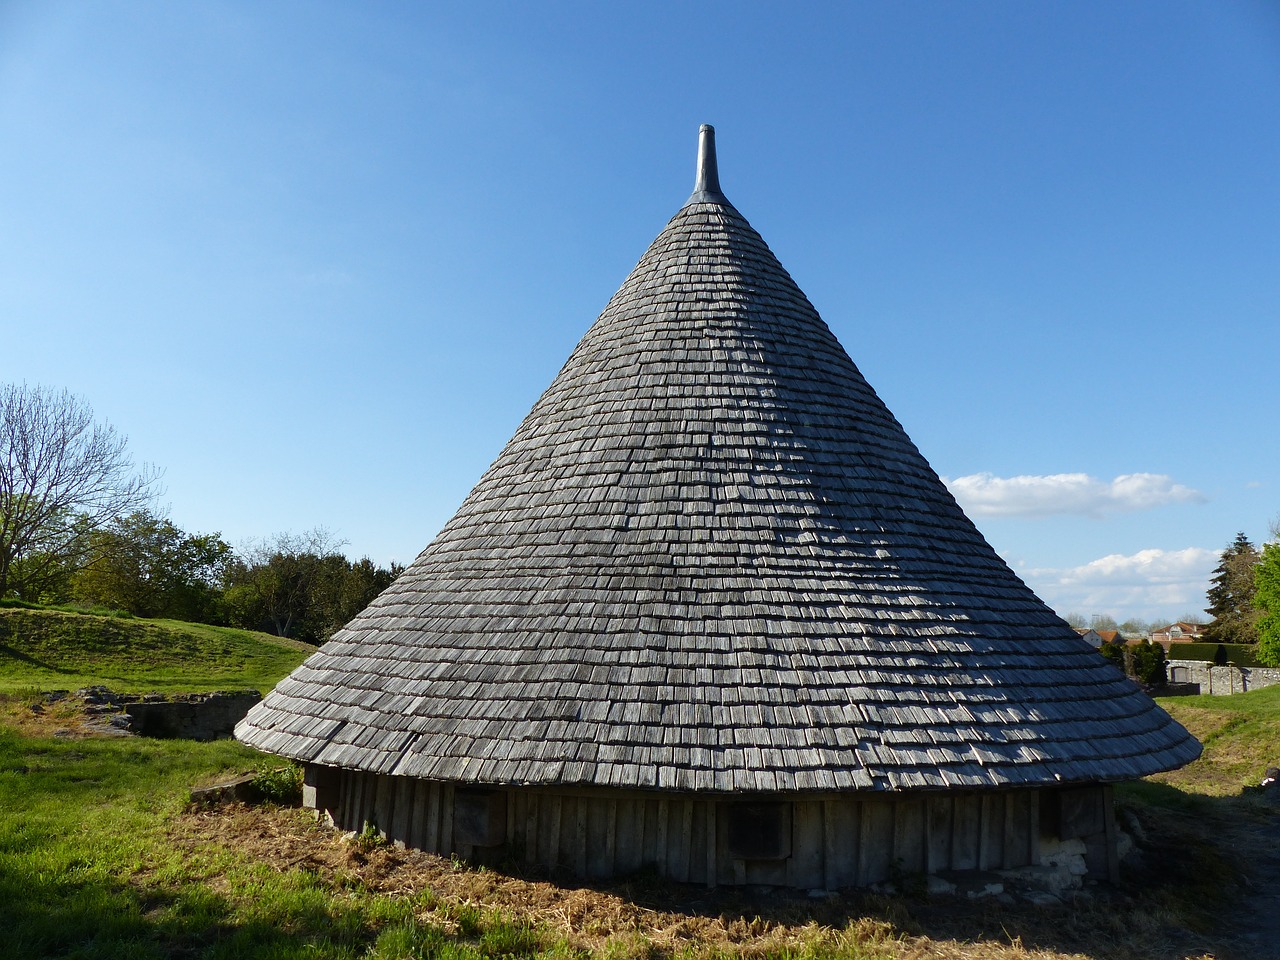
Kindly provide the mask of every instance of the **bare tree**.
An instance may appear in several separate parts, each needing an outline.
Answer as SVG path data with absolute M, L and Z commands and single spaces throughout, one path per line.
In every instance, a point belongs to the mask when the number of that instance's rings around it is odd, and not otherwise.
M 68 391 L 23 384 L 0 384 L 0 599 L 15 591 L 28 595 L 57 570 L 78 564 L 88 546 L 88 534 L 119 517 L 146 506 L 158 493 L 159 473 L 150 467 L 136 469 L 126 450 L 128 440 L 107 423 L 96 423 L 88 403 Z
M 1151 623 L 1140 617 L 1131 617 L 1120 623 L 1118 628 L 1120 632 L 1130 639 L 1148 636 L 1154 628 L 1155 624 Z

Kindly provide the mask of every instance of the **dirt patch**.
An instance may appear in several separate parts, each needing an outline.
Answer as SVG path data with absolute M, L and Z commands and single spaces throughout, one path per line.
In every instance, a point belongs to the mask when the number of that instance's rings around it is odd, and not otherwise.
M 507 870 L 475 868 L 434 855 L 360 841 L 317 824 L 309 811 L 234 805 L 191 810 L 174 824 L 174 842 L 185 848 L 230 850 L 280 870 L 309 870 L 339 888 L 361 887 L 390 896 L 417 896 L 423 901 L 422 919 L 448 926 L 458 906 L 476 907 L 540 926 L 581 950 L 650 957 L 731 955 L 752 957 L 857 944 L 870 955 L 913 960 L 960 958 L 979 960 L 1106 958 L 1117 960 L 1180 960 L 1198 957 L 1231 960 L 1268 956 L 1212 931 L 1189 929 L 1159 900 L 1099 889 L 1091 899 L 1049 908 L 947 898 L 884 897 L 858 892 L 815 899 L 776 892 L 715 891 L 645 878 L 588 886 Z
M 307 811 L 230 805 L 190 811 L 176 823 L 175 841 L 193 847 L 210 844 L 231 849 L 280 870 L 308 870 L 330 879 L 337 888 L 358 885 L 379 894 L 411 896 L 430 890 L 437 905 L 430 912 L 432 921 L 449 923 L 450 906 L 469 905 L 496 911 L 548 928 L 582 949 L 601 950 L 610 940 L 640 935 L 659 948 L 675 949 L 689 946 L 750 941 L 775 948 L 800 945 L 806 938 L 799 926 L 776 919 L 719 917 L 711 909 L 714 898 L 687 888 L 685 910 L 667 910 L 658 901 L 669 898 L 659 883 L 642 880 L 610 890 L 579 887 L 487 869 L 477 869 L 439 856 L 362 841 L 318 825 Z M 870 921 L 858 930 L 869 943 L 894 936 L 889 924 Z
M 85 701 L 66 691 L 55 691 L 26 694 L 0 694 L 0 722 L 24 736 L 79 739 L 84 737 L 110 735 L 126 735 L 122 730 L 113 727 L 99 715 L 87 713 Z

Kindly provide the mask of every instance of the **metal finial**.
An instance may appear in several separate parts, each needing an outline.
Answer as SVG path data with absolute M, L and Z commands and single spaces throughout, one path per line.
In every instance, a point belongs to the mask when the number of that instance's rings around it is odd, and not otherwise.
M 714 127 L 708 124 L 701 124 L 699 132 L 699 141 L 695 187 L 695 192 L 711 192 L 720 193 Z
M 701 124 L 699 132 L 699 141 L 696 176 L 694 192 L 687 202 L 728 202 L 720 189 L 716 151 L 714 127 L 708 124 Z

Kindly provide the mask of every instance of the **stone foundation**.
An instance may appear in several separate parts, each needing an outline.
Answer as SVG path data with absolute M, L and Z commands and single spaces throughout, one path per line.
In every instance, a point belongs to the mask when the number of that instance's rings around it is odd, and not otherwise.
M 257 691 L 242 691 L 177 695 L 161 700 L 145 699 L 125 706 L 124 711 L 130 719 L 130 730 L 143 736 L 161 738 L 178 738 L 206 741 L 232 736 L 235 726 L 262 697 Z
M 107 729 L 156 738 L 176 738 L 206 741 L 231 736 L 235 725 L 262 696 L 257 690 L 180 694 L 126 694 L 114 692 L 104 687 L 91 687 L 77 691 L 74 696 L 84 702 L 86 714 L 105 724 Z M 60 700 L 72 695 L 57 690 L 49 697 Z

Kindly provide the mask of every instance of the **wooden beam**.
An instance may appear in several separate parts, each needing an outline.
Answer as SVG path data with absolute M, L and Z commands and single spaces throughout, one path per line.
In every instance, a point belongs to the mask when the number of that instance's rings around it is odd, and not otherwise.
M 547 812 L 548 824 L 547 844 L 548 854 L 546 865 L 553 869 L 559 867 L 561 862 L 560 853 L 560 838 L 561 834 L 563 799 L 558 793 L 549 795 L 546 799 L 550 802 L 544 804 L 544 808 Z
M 529 865 L 535 865 L 539 863 L 538 847 L 539 835 L 539 794 L 534 791 L 528 791 L 526 798 L 524 849 L 525 862 Z
M 893 863 L 894 819 L 893 804 L 888 801 L 863 801 L 860 817 L 858 864 L 858 883 L 865 886 L 888 879 L 890 867 Z
M 448 856 L 456 852 L 453 838 L 454 787 L 453 783 L 442 783 L 441 788 L 441 852 Z
M 690 798 L 683 798 L 680 802 L 680 824 L 678 844 L 679 854 L 679 862 L 678 871 L 674 876 L 681 882 L 689 882 L 692 869 L 693 858 L 693 815 L 694 801 Z
M 1109 784 L 1101 786 L 1104 826 L 1107 861 L 1107 879 L 1114 884 L 1119 882 L 1118 836 L 1115 817 L 1113 787 Z
M 710 888 L 715 888 L 718 884 L 718 860 L 717 855 L 719 842 L 717 816 L 718 801 L 710 800 L 706 803 L 707 813 L 707 825 L 706 829 L 707 839 L 705 855 L 706 859 L 706 885 Z
M 617 850 L 618 806 L 619 800 L 611 799 L 606 802 L 606 833 L 601 876 L 606 877 L 612 877 L 615 873 L 615 866 Z
M 416 849 L 422 849 L 425 845 L 425 830 L 424 826 L 427 798 L 430 786 L 426 781 L 418 780 L 412 780 L 411 811 L 409 830 L 409 835 L 406 841 L 408 845 Z
M 428 805 L 426 817 L 426 832 L 427 850 L 447 856 L 448 851 L 443 848 L 440 826 L 441 818 L 441 803 L 442 785 L 438 782 L 431 782 L 428 799 Z
M 950 868 L 954 870 L 973 870 L 979 867 L 981 844 L 981 800 L 976 794 L 959 794 L 954 797 L 953 806 L 953 820 L 951 832 L 951 857 Z
M 412 781 L 405 777 L 391 777 L 394 785 L 391 820 L 388 825 L 390 838 L 395 846 L 403 849 L 408 843 L 409 828 L 411 809 L 411 797 Z
M 932 874 L 951 868 L 952 829 L 954 800 L 949 794 L 929 796 L 926 802 L 926 873 Z
M 839 875 L 838 861 L 837 830 L 838 804 L 834 800 L 826 799 L 821 803 L 822 817 L 822 853 L 823 885 L 826 890 L 831 891 L 839 889 L 841 885 Z
M 575 805 L 575 852 L 574 862 L 576 875 L 580 878 L 587 878 L 587 828 L 588 806 L 590 802 L 587 797 L 577 797 Z
M 654 853 L 659 873 L 665 875 L 668 870 L 669 860 L 668 831 L 670 814 L 668 797 L 664 796 L 657 801 L 657 834 L 654 840 Z

